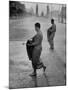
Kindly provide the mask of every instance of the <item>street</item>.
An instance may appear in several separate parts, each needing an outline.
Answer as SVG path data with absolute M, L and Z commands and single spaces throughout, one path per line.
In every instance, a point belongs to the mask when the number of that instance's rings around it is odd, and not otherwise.
M 10 20 L 9 23 L 9 41 L 10 39 L 9 44 L 9 88 L 23 88 L 40 87 L 57 86 L 61 86 L 66 85 L 66 49 L 65 51 L 66 47 L 66 35 L 65 37 L 66 29 L 66 24 L 58 23 L 58 21 L 55 21 L 56 25 L 56 32 L 54 41 L 55 47 L 54 51 L 51 51 L 49 48 L 49 44 L 47 40 L 47 30 L 50 26 L 51 25 L 50 23 L 50 19 L 46 19 L 45 17 L 36 17 L 32 16 L 34 17 L 26 17 L 21 19 L 15 20 Z M 43 34 L 43 41 L 42 45 L 43 49 L 42 51 L 41 58 L 43 62 L 46 66 L 47 67 L 45 73 L 43 73 L 43 69 L 42 68 L 37 70 L 37 77 L 30 77 L 30 73 L 31 74 L 33 70 L 32 68 L 31 61 L 29 61 L 26 50 L 26 45 L 24 44 L 25 45 L 21 44 L 25 42 L 29 39 L 35 35 L 35 33 L 34 26 L 35 22 L 40 22 L 41 26 L 41 30 Z

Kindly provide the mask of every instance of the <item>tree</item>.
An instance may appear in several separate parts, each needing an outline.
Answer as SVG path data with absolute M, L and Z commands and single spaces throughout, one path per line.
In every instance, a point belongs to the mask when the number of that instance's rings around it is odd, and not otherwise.
M 41 16 L 44 16 L 44 14 L 42 10 Z
M 63 6 L 62 5 L 61 11 L 60 15 L 61 13 L 61 22 L 63 23 L 65 18 L 66 21 L 66 5 L 65 7 Z
M 38 3 L 36 6 L 36 14 L 38 17 Z
M 50 9 L 49 11 L 49 6 L 47 4 L 47 15 L 49 15 Z
M 13 16 L 17 16 L 21 15 L 25 13 L 25 5 L 20 3 L 19 1 L 9 1 L 9 13 L 10 17 Z
M 34 11 L 32 7 L 30 9 L 30 14 L 33 15 L 34 15 Z

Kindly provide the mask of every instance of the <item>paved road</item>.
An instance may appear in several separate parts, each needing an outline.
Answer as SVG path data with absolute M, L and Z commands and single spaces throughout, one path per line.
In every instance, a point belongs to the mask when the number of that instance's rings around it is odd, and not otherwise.
M 10 20 L 10 30 L 9 28 L 10 32 L 9 31 L 10 35 L 10 40 L 11 40 L 9 44 L 10 45 L 9 50 L 10 48 L 9 57 L 10 55 L 9 60 L 10 58 L 9 63 L 10 61 L 9 70 L 9 87 L 12 88 L 17 88 L 36 87 L 57 86 L 62 86 L 66 84 L 65 77 L 66 79 L 66 74 L 65 72 L 66 68 L 65 51 L 65 24 L 58 23 L 56 20 L 57 31 L 55 37 L 55 50 L 53 51 L 49 50 L 49 45 L 47 41 L 46 31 L 47 29 L 50 25 L 50 24 L 49 20 L 48 20 L 44 18 L 28 17 L 23 19 L 17 20 Z M 32 37 L 35 33 L 34 28 L 34 23 L 37 22 L 38 20 L 41 24 L 41 29 L 43 33 L 44 38 L 43 41 L 43 48 L 41 56 L 41 58 L 44 64 L 45 64 L 47 68 L 46 69 L 45 74 L 44 74 L 42 69 L 37 70 L 37 77 L 30 77 L 29 75 L 33 70 L 31 65 L 31 61 L 28 60 L 28 58 L 26 50 L 26 46 L 21 44 L 24 42 L 26 42 L 27 39 Z

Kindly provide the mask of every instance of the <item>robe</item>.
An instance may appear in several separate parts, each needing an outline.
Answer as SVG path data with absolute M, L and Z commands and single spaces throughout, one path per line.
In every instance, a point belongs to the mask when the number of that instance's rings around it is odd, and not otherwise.
M 43 36 L 41 31 L 37 33 L 32 39 L 31 45 L 29 46 L 33 49 L 30 50 L 30 55 L 29 56 L 32 62 L 32 64 L 33 68 L 34 68 L 38 69 L 42 67 L 42 62 L 40 58 L 42 50 L 42 44 Z
M 47 37 L 48 41 L 52 41 L 54 38 L 56 30 L 56 25 L 54 23 L 47 31 Z

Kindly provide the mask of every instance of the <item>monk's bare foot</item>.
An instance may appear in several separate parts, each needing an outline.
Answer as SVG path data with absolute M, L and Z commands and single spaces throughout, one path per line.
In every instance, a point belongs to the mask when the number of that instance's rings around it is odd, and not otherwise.
M 46 68 L 46 66 L 43 66 L 43 72 L 45 72 Z
M 51 47 L 48 49 L 53 50 L 54 50 L 54 47 Z

